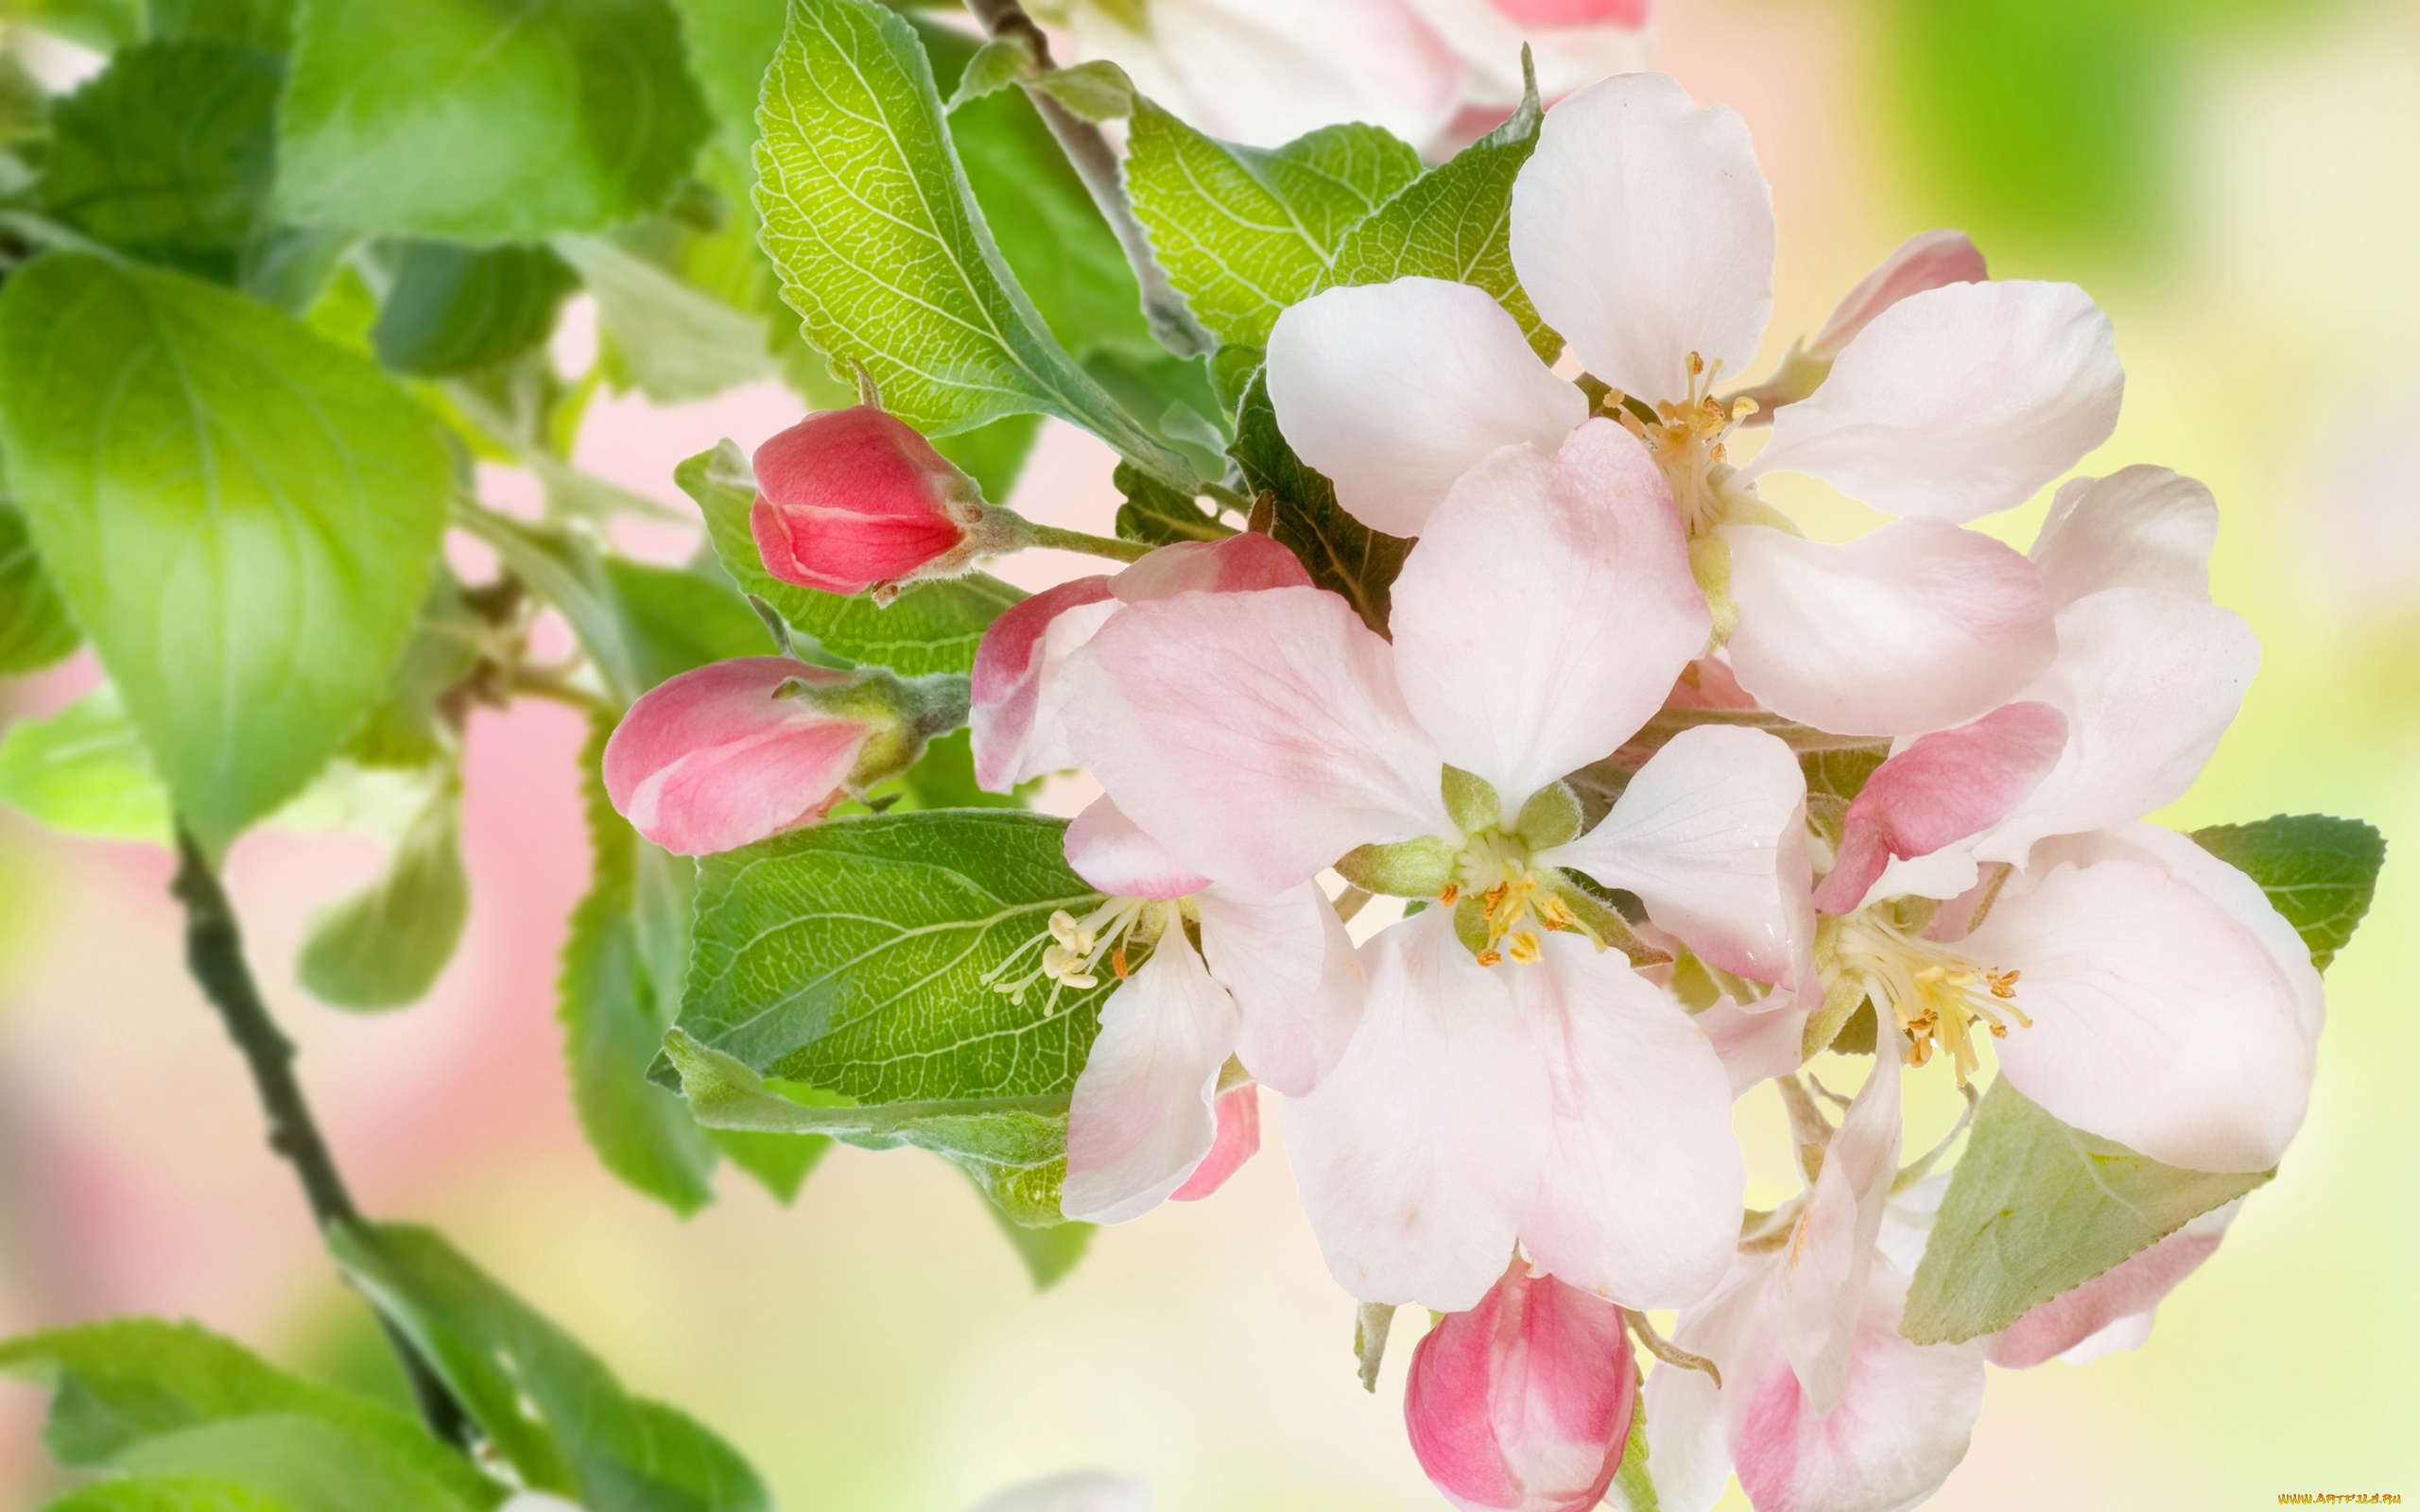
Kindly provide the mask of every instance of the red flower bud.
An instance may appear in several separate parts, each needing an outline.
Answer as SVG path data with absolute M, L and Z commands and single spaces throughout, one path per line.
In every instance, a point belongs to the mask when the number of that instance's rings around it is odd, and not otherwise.
M 1417 1346 L 1408 1379 L 1405 1411 L 1411 1446 L 1431 1481 L 1462 1512 L 1587 1512 L 1598 1505 L 1621 1464 L 1635 1403 L 1638 1370 L 1616 1306 L 1548 1276 L 1530 1277 L 1518 1260 L 1476 1308 L 1445 1316 Z
M 786 581 L 844 595 L 919 576 L 948 576 L 969 565 L 977 552 L 977 533 L 987 513 L 977 485 L 938 453 L 923 435 L 877 407 L 863 405 L 816 413 L 760 445 L 753 458 L 759 491 L 751 511 L 751 528 L 768 572 Z

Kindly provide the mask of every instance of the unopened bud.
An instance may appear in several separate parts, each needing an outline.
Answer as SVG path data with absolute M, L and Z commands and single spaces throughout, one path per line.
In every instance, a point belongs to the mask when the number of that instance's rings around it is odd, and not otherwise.
M 644 696 L 627 712 L 603 752 L 603 779 L 613 805 L 648 839 L 678 854 L 704 854 L 732 850 L 822 817 L 834 805 L 912 765 L 929 738 L 964 721 L 965 679 L 946 677 L 903 679 L 880 667 L 844 673 L 777 656 L 718 662 L 671 679 Z
M 941 455 L 922 434 L 875 406 L 863 405 L 812 414 L 759 446 L 752 458 L 759 490 L 751 512 L 751 528 L 768 572 L 786 581 L 837 593 L 890 590 L 906 581 L 963 574 L 978 557 L 1012 548 L 1011 515 L 987 508 L 974 481 Z
M 1411 1446 L 1428 1478 L 1462 1512 L 1586 1512 L 1599 1503 L 1621 1463 L 1635 1405 L 1638 1369 L 1616 1305 L 1547 1276 L 1531 1277 L 1518 1260 L 1476 1308 L 1447 1315 L 1423 1338 L 1412 1357 L 1404 1410 Z

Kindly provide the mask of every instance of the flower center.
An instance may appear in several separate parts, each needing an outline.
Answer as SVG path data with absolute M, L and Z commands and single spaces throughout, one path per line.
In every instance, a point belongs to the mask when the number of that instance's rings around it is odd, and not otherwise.
M 1472 837 L 1457 860 L 1454 879 L 1438 895 L 1439 905 L 1457 908 L 1457 929 L 1481 966 L 1495 966 L 1507 959 L 1523 966 L 1543 958 L 1543 933 L 1562 930 L 1582 934 L 1601 950 L 1605 943 L 1555 891 L 1547 877 L 1531 865 L 1529 847 L 1516 835 L 1490 830 Z
M 1127 945 L 1148 946 L 1184 917 L 1184 900 L 1161 901 L 1113 896 L 1080 919 L 1063 909 L 1053 911 L 1046 931 L 1030 937 L 978 980 L 1021 1006 L 1028 989 L 1046 978 L 1051 984 L 1045 1015 L 1055 1014 L 1063 989 L 1088 990 L 1099 985 L 1098 970 L 1104 956 L 1121 982 L 1130 974 Z M 1038 948 L 1040 954 L 1018 974 L 1011 975 Z
M 1995 1038 L 2005 1038 L 2011 1026 L 2030 1027 L 2031 1022 L 2014 1004 L 2019 972 L 1979 965 L 1910 929 L 1882 911 L 1886 903 L 1842 918 L 1826 976 L 1857 979 L 1877 1008 L 1887 1007 L 1910 1043 L 1904 1058 L 1910 1067 L 1927 1064 L 1937 1047 L 1950 1057 L 1961 1087 L 1979 1066 L 1973 1031 L 1979 1026 Z
M 1607 394 L 1604 408 L 1642 441 L 1665 474 L 1692 541 L 1720 524 L 1728 512 L 1723 485 L 1733 472 L 1726 459 L 1725 441 L 1730 431 L 1757 409 L 1754 400 L 1741 397 L 1727 409 L 1711 395 L 1722 364 L 1708 364 L 1694 351 L 1687 356 L 1688 392 L 1685 402 L 1656 404 L 1654 422 L 1643 421 L 1617 391 Z

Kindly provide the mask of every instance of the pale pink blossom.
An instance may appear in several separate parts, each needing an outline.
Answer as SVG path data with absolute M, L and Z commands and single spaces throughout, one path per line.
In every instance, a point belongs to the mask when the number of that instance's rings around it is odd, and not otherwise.
M 1599 1504 L 1623 1458 L 1635 1405 L 1638 1371 L 1619 1308 L 1547 1275 L 1532 1276 L 1517 1259 L 1475 1309 L 1447 1314 L 1420 1340 L 1408 1375 L 1404 1410 L 1411 1446 L 1432 1482 L 1461 1512 L 1587 1512 Z
M 1714 389 L 1744 374 L 1771 312 L 1774 238 L 1771 198 L 1741 122 L 1728 109 L 1699 110 L 1668 77 L 1631 74 L 1590 86 L 1552 109 L 1512 196 L 1511 254 L 1524 289 L 1588 371 L 1656 415 L 1651 424 L 1631 414 L 1671 481 L 1740 686 L 1776 713 L 1838 732 L 1910 734 L 1961 724 L 2009 699 L 2045 668 L 2056 647 L 2042 575 L 2018 554 L 1962 524 L 2022 502 L 2108 437 L 2123 386 L 2105 317 L 2072 284 L 1940 282 L 1981 267 L 1944 243 L 1908 250 L 1851 298 L 1825 338 L 1842 342 L 1819 387 L 1776 414 L 1769 443 L 1745 468 L 1726 459 L 1726 436 L 1749 409 L 1717 401 Z M 1285 312 L 1270 339 L 1268 383 L 1281 428 L 1302 456 L 1334 481 L 1341 505 L 1376 529 L 1417 536 L 1457 476 L 1499 445 L 1553 447 L 1588 410 L 1582 394 L 1546 372 L 1510 316 L 1480 289 L 1423 278 L 1385 284 L 1327 290 Z M 1844 544 L 1811 541 L 1754 494 L 1754 479 L 1779 470 L 1806 472 L 1900 520 Z
M 1357 847 L 1407 845 L 1450 868 L 1459 895 L 1491 893 L 1486 964 L 1459 939 L 1452 904 L 1383 931 L 1361 950 L 1370 990 L 1360 1030 L 1317 1092 L 1286 1104 L 1288 1138 L 1304 1200 L 1339 1281 L 1364 1299 L 1472 1307 L 1501 1273 L 1516 1238 L 1549 1274 L 1633 1307 L 1677 1305 L 1715 1282 L 1736 1228 L 1742 1167 L 1728 1127 L 1729 1083 L 1707 1039 L 1668 996 L 1591 940 L 1558 891 L 1568 869 L 1640 898 L 1650 919 L 1727 971 L 1763 982 L 1793 982 L 1806 971 L 1809 875 L 1801 846 L 1804 782 L 1786 746 L 1754 730 L 1687 730 L 1641 768 L 1609 816 L 1586 834 L 1518 833 L 1531 796 L 1629 740 L 1703 646 L 1707 623 L 1667 486 L 1636 438 L 1602 421 L 1581 428 L 1553 458 L 1523 446 L 1498 452 L 1457 484 L 1392 585 L 1392 644 L 1330 593 L 1305 588 L 1181 596 L 1127 606 L 1065 664 L 1070 745 L 1115 800 L 1185 869 L 1266 895 L 1299 886 Z M 1493 788 L 1499 814 L 1452 816 L 1443 791 L 1447 764 Z

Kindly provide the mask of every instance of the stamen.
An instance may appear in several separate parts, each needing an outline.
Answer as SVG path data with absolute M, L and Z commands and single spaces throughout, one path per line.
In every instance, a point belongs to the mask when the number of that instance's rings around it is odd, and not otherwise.
M 1937 1050 L 1947 1057 L 1962 1089 L 1980 1067 L 1974 1032 L 1978 1027 L 1994 1039 L 2005 1039 L 2012 1027 L 2030 1027 L 2031 1022 L 2014 1005 L 2018 971 L 1977 965 L 1945 947 L 1927 939 L 1871 909 L 1843 919 L 1831 963 L 1834 977 L 1847 973 L 1859 981 L 1874 1003 L 1887 1006 L 1907 1042 L 1903 1059 L 1911 1068 L 1928 1064 Z

